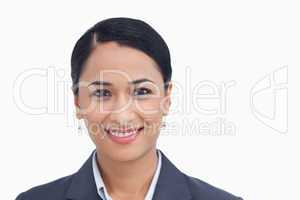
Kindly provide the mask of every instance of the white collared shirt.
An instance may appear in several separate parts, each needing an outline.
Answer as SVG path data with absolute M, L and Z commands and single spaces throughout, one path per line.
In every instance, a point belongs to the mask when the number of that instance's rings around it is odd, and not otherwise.
M 100 197 L 104 200 L 112 200 L 112 199 L 108 193 L 107 191 L 104 183 L 99 169 L 97 164 L 96 153 L 96 149 L 93 154 L 93 161 L 92 165 L 93 169 L 93 173 L 97 189 L 97 191 Z M 144 200 L 152 200 L 152 199 L 155 189 L 160 172 L 161 166 L 161 154 L 159 150 L 158 149 L 156 150 L 158 158 L 158 162 L 154 176 L 152 180 L 149 188 L 146 195 Z

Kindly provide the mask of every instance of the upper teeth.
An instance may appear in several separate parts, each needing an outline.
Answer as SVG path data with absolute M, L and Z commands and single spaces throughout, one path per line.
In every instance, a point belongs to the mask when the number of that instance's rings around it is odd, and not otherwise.
M 138 130 L 133 130 L 125 132 L 124 132 L 117 130 L 109 130 L 109 133 L 115 136 L 120 137 L 126 137 L 136 133 L 137 131 Z

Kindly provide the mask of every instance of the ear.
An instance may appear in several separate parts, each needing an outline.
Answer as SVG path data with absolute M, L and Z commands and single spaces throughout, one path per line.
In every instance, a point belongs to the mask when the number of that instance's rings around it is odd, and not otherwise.
M 166 90 L 165 96 L 163 102 L 164 106 L 163 104 L 163 114 L 165 117 L 168 113 L 171 105 L 171 94 L 173 85 L 171 81 L 170 81 Z
M 82 119 L 82 116 L 80 112 L 80 106 L 79 99 L 78 95 L 75 95 L 74 98 L 74 103 L 76 110 L 76 116 L 78 119 Z

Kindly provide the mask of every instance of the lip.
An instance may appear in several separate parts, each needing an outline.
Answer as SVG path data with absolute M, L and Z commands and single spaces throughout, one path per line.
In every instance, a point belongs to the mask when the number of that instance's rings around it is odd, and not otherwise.
M 139 127 L 139 128 L 121 129 L 104 129 L 108 136 L 112 141 L 117 143 L 120 144 L 128 144 L 132 142 L 136 139 L 140 132 L 144 130 L 144 127 Z M 123 134 L 127 133 L 134 132 L 134 133 L 127 136 L 118 136 L 111 134 L 111 131 L 115 131 L 119 132 Z

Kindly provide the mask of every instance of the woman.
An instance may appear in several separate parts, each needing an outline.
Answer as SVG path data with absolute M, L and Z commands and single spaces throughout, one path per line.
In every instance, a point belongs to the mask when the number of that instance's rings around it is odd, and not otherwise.
M 101 199 L 106 200 L 140 200 L 144 199 L 167 200 L 194 200 L 198 199 L 209 200 L 234 200 L 241 199 L 229 193 L 208 184 L 198 179 L 187 175 L 178 170 L 159 149 L 156 149 L 156 143 L 162 124 L 163 116 L 167 115 L 171 103 L 170 96 L 172 89 L 171 77 L 172 73 L 169 50 L 161 36 L 148 24 L 140 20 L 128 18 L 109 18 L 98 23 L 88 30 L 84 34 L 77 42 L 73 50 L 71 61 L 71 74 L 73 83 L 74 103 L 77 109 L 77 118 L 84 120 L 90 136 L 96 147 L 88 159 L 78 172 L 71 175 L 31 189 L 18 195 L 17 200 L 64 200 L 68 199 L 89 200 Z

